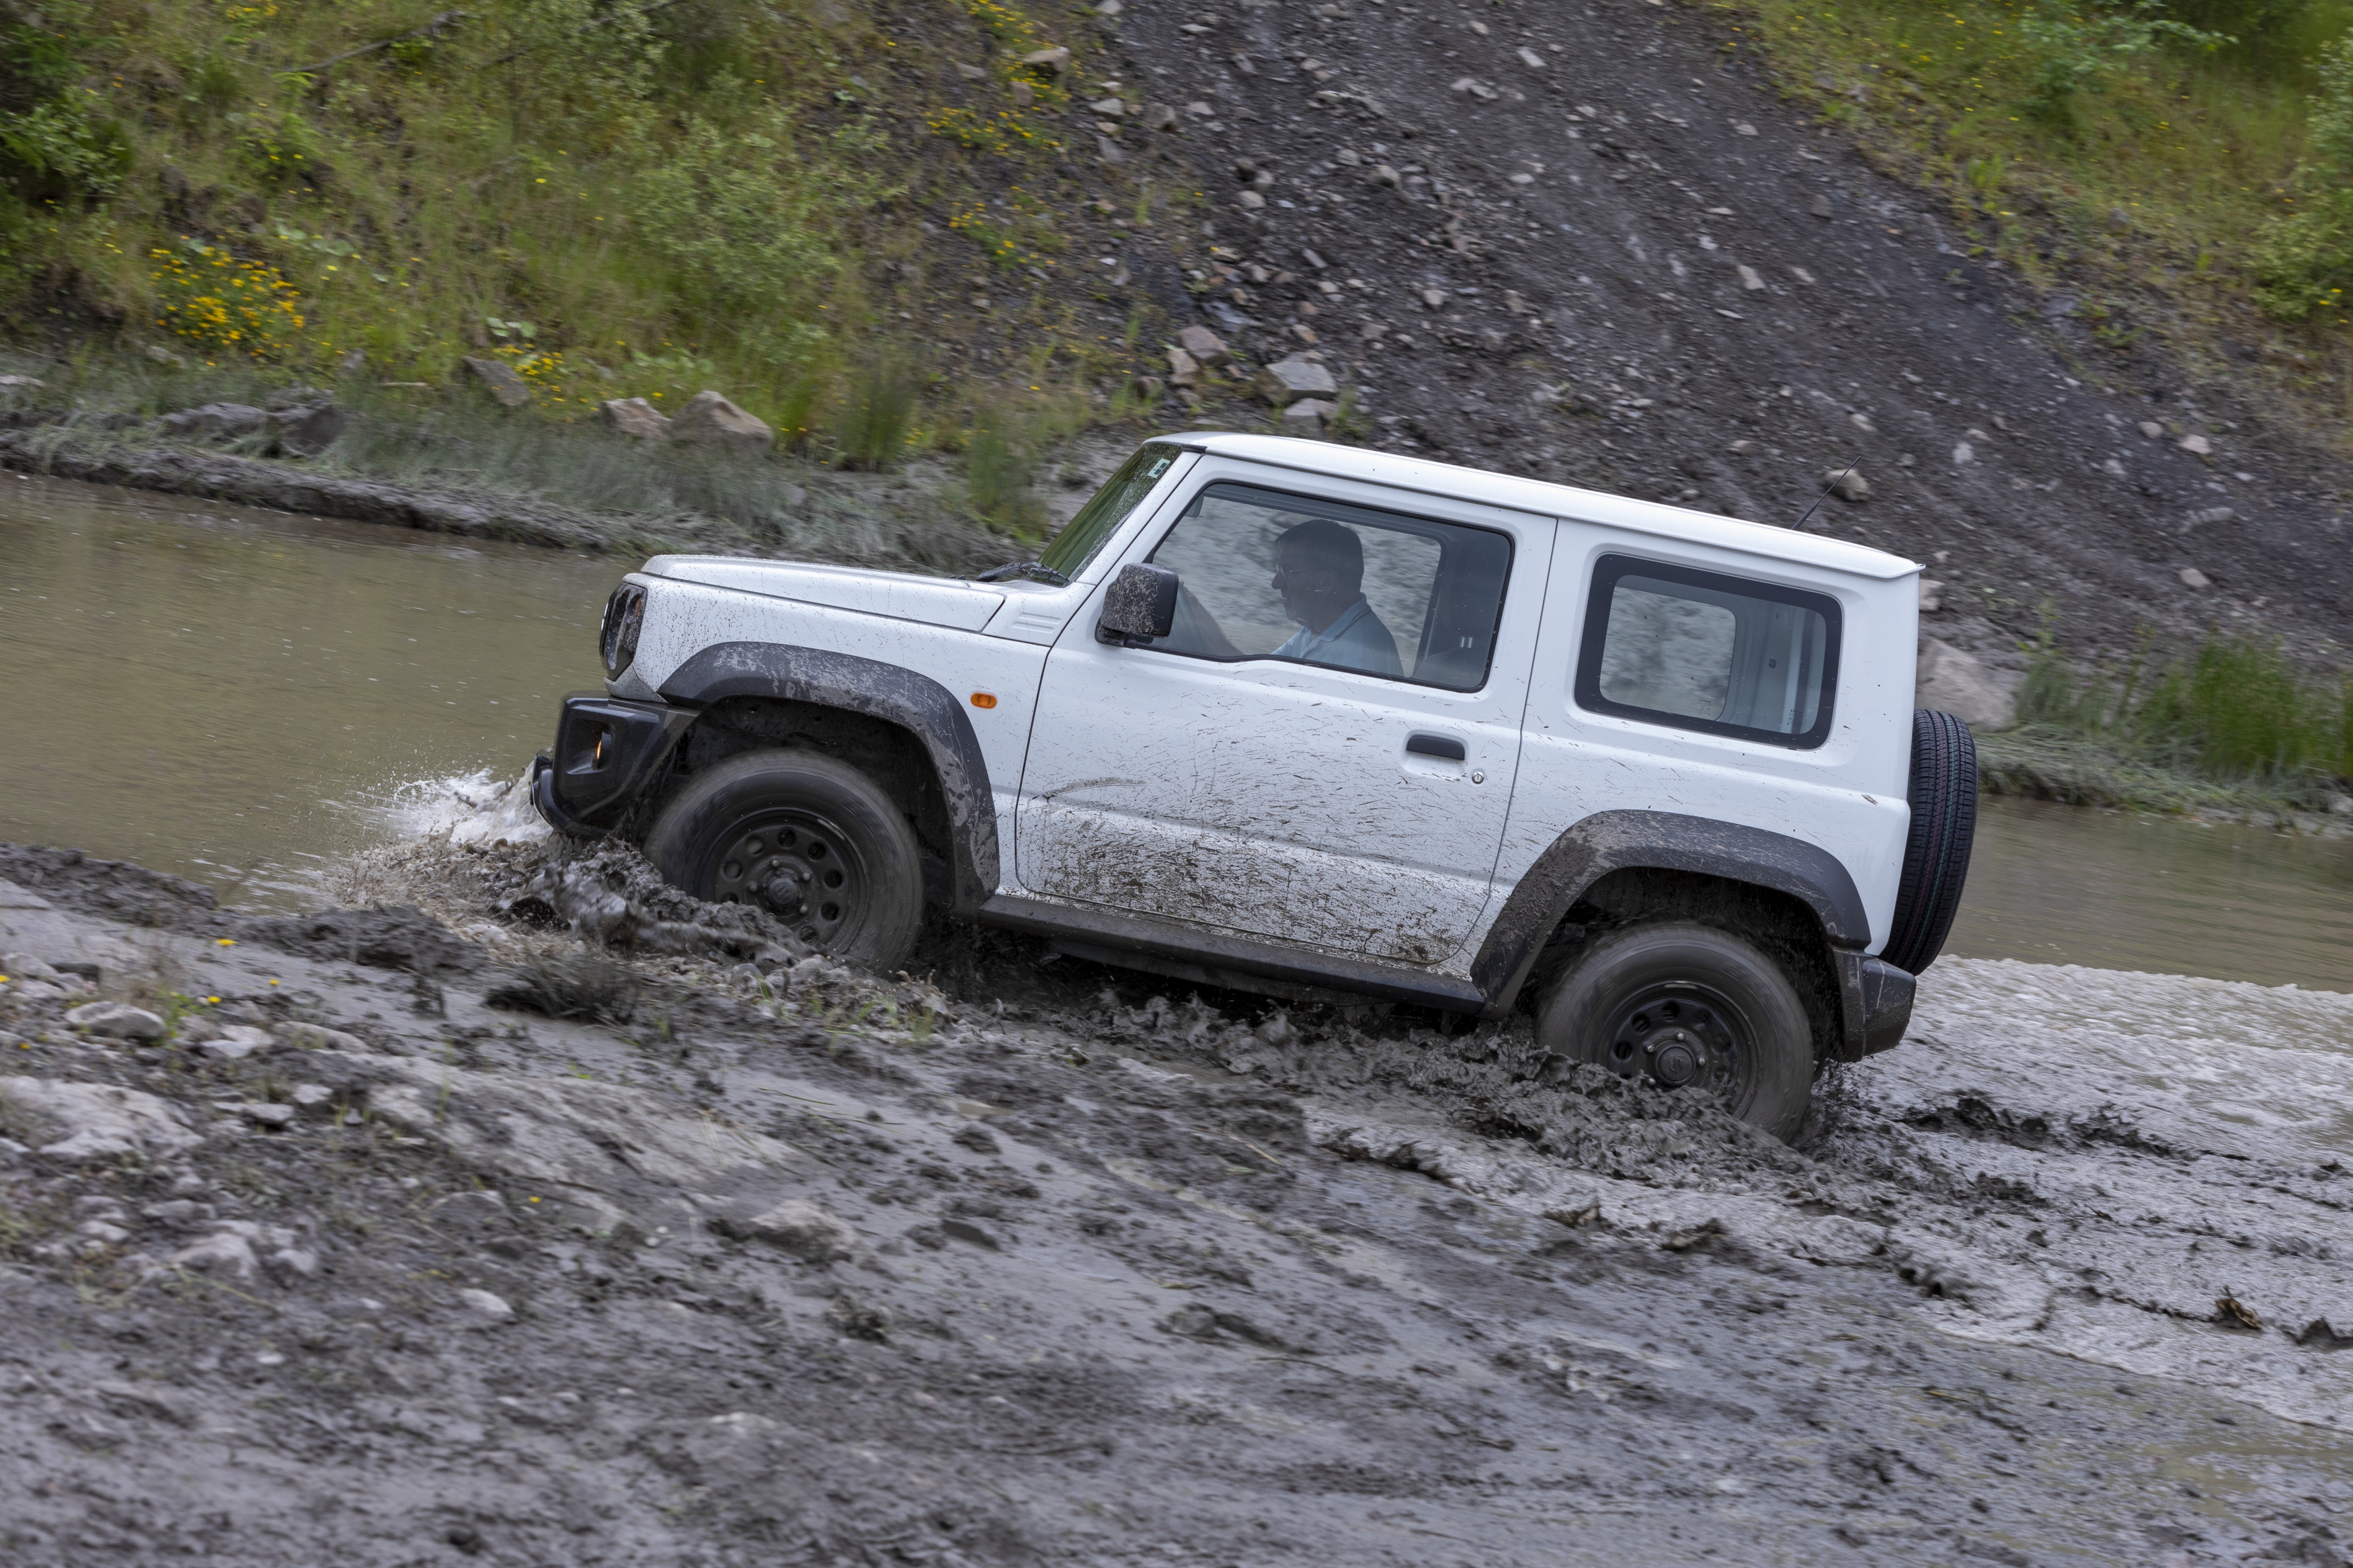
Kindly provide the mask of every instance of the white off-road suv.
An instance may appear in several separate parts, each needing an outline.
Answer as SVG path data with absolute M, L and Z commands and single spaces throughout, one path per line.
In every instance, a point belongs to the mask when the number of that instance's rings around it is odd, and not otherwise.
M 1036 934 L 1068 953 L 1211 984 L 1287 995 L 1385 999 L 1493 1019 L 1529 999 L 1555 1056 L 1719 1095 L 1736 1114 L 1787 1138 L 1801 1122 L 1817 1068 L 1894 1046 L 1958 901 L 1976 816 L 1974 746 L 1957 720 L 1914 710 L 1918 566 L 1871 549 L 1773 527 L 1340 446 L 1248 435 L 1189 435 L 1145 443 L 1036 559 L 966 580 L 728 557 L 657 556 L 612 595 L 601 633 L 608 690 L 570 697 L 533 781 L 539 810 L 560 830 L 637 840 L 669 879 L 703 899 L 759 902 L 838 956 L 884 968 L 904 960 L 928 908 Z

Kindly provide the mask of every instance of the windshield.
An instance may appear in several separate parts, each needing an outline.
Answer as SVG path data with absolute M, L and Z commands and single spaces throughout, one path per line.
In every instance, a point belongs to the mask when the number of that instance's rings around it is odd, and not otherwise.
M 1180 448 L 1149 443 L 1142 447 L 1092 496 L 1044 551 L 1039 563 L 1067 578 L 1075 578 L 1180 455 Z

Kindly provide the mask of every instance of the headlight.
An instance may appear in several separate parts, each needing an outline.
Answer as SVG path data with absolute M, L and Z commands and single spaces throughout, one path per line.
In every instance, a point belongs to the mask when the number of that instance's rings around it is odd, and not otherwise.
M 612 594 L 606 605 L 599 636 L 600 654 L 609 679 L 617 679 L 633 661 L 642 628 L 647 595 L 642 586 L 626 584 Z

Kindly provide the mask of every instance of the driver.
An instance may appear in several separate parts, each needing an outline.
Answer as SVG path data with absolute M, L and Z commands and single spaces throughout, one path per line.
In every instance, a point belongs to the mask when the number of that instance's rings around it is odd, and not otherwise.
M 1362 542 L 1351 528 L 1329 519 L 1312 519 L 1286 530 L 1274 543 L 1275 571 L 1271 585 L 1282 597 L 1285 612 L 1303 628 L 1271 652 L 1274 656 L 1400 679 L 1403 671 L 1395 639 L 1361 593 L 1364 563 Z

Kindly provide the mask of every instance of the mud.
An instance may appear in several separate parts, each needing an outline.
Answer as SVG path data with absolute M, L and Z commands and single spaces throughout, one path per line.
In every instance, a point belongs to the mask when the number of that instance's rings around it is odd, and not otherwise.
M 596 942 L 513 911 L 529 889 L 591 880 L 641 924 L 685 927 L 623 863 L 540 846 L 435 844 L 385 853 L 352 882 L 423 907 L 263 921 L 223 913 L 172 879 L 39 850 L 0 854 L 0 950 L 84 965 L 0 1002 L 10 1071 L 0 1079 L 0 1536 L 11 1563 L 839 1563 L 2336 1562 L 2348 1503 L 2340 1119 L 2349 999 L 1988 962 L 1932 971 L 1915 1043 L 1829 1082 L 1802 1147 L 1787 1150 L 1687 1102 L 1596 1079 L 1539 1087 L 1524 1030 L 1451 1034 L 1406 1010 L 1283 1011 L 1234 996 L 1193 997 L 999 938 L 938 932 L 920 979 L 861 976 L 807 955 L 765 969 L 715 937 L 690 954 Z M 627 975 L 625 1022 L 484 1005 L 533 963 Z M 60 1020 L 94 968 L 100 990 L 160 1008 L 174 1033 L 153 1047 L 82 1037 Z M 2019 1052 L 2072 1053 L 2069 1074 L 2019 1071 Z M 2279 1101 L 2247 1087 L 2301 1079 L 2308 1093 Z M 2183 1040 L 2182 1017 L 2233 1019 Z

